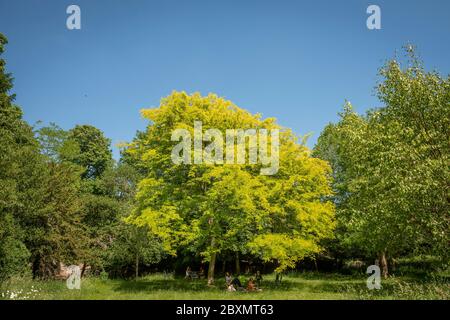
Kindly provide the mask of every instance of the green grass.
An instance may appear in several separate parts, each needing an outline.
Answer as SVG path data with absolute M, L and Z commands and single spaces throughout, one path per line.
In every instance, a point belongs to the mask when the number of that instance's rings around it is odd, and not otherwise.
M 261 292 L 227 292 L 224 288 L 224 280 L 220 278 L 216 280 L 216 286 L 208 287 L 205 280 L 197 280 L 189 281 L 182 278 L 165 277 L 161 274 L 155 274 L 140 278 L 136 280 L 106 279 L 91 277 L 82 279 L 81 290 L 68 290 L 64 281 L 39 281 L 27 279 L 14 279 L 2 287 L 3 299 L 10 299 L 12 292 L 15 299 L 154 299 L 197 299 L 201 300 L 210 299 L 287 299 L 294 299 L 298 300 L 307 299 L 450 299 L 450 290 L 448 277 L 444 276 L 439 278 L 433 277 L 419 279 L 405 277 L 382 280 L 382 290 L 368 290 L 366 286 L 366 274 L 348 276 L 333 274 L 309 273 L 291 273 L 283 277 L 281 285 L 276 285 L 274 281 L 274 275 L 265 275 Z

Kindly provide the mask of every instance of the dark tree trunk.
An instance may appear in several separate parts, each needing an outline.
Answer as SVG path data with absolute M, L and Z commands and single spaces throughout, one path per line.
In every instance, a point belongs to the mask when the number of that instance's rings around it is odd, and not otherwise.
M 278 284 L 280 284 L 282 280 L 283 275 L 281 274 L 283 273 L 278 273 L 277 271 L 276 276 L 275 283 Z
M 81 272 L 81 277 L 83 277 L 85 273 L 86 269 L 86 262 L 84 262 L 83 265 Z
M 32 263 L 32 278 L 34 279 L 38 278 L 39 268 L 39 259 L 37 258 L 35 258 Z
M 212 285 L 214 282 L 214 275 L 216 258 L 216 254 L 215 252 L 211 254 L 208 269 L 208 279 L 207 281 L 208 285 Z M 211 247 L 213 251 L 215 247 L 215 239 L 214 236 L 211 240 Z
M 241 270 L 240 269 L 240 261 L 239 252 L 236 252 L 235 260 L 236 274 L 239 275 Z
M 135 277 L 136 281 L 138 279 L 139 269 L 139 256 L 140 255 L 136 254 L 135 265 Z
M 214 284 L 214 275 L 215 269 L 216 253 L 214 253 L 212 254 L 211 255 L 208 270 L 208 285 L 210 285 Z

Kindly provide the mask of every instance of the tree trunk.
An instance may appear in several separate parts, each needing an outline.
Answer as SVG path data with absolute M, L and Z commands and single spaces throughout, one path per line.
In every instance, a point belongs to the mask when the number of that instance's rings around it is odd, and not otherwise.
M 212 253 L 210 257 L 209 265 L 208 270 L 208 285 L 212 285 L 214 282 L 214 276 L 216 257 L 216 253 Z
M 214 282 L 214 276 L 216 257 L 216 253 L 214 252 L 210 255 L 210 259 L 208 269 L 208 282 L 207 280 L 208 285 L 212 285 Z M 215 240 L 214 236 L 211 240 L 211 249 L 214 250 L 215 248 Z
M 86 269 L 86 262 L 84 262 L 83 265 L 81 272 L 81 277 L 83 277 L 85 273 Z
M 33 262 L 32 263 L 32 276 L 33 280 L 37 278 L 38 276 L 38 269 L 39 263 L 37 258 L 34 258 Z
M 283 275 L 281 274 L 283 273 L 280 273 L 276 272 L 276 277 L 275 282 L 276 284 L 280 284 L 282 280 Z
M 240 261 L 239 252 L 236 252 L 235 261 L 236 270 L 236 274 L 239 275 L 240 273 Z
M 135 277 L 136 281 L 138 279 L 139 265 L 139 256 L 140 255 L 136 254 L 135 265 Z
M 389 273 L 388 270 L 388 262 L 387 260 L 385 251 L 384 251 L 380 254 L 379 261 L 381 271 L 381 275 L 386 279 L 387 278 Z
M 226 260 L 223 260 L 222 265 L 222 273 L 225 274 L 226 270 Z

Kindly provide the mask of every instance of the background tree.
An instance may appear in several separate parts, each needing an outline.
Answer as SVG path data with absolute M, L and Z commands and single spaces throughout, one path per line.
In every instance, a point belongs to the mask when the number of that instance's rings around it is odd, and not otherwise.
M 144 227 L 140 227 L 120 221 L 115 230 L 115 237 L 110 249 L 108 250 L 105 268 L 111 276 L 127 276 L 133 273 L 136 279 L 139 277 L 140 265 L 149 265 L 157 263 L 163 258 L 163 251 L 160 242 L 156 239 L 148 237 L 148 230 Z
M 408 64 L 405 69 L 395 60 L 388 62 L 381 71 L 384 81 L 378 86 L 378 94 L 385 107 L 369 111 L 365 117 L 358 116 L 349 106 L 344 111 L 338 124 L 328 126 L 319 139 L 316 149 L 317 155 L 331 162 L 336 176 L 334 187 L 337 195 L 335 199 L 338 206 L 338 218 L 346 230 L 345 240 L 356 245 L 372 255 L 378 255 L 385 277 L 388 273 L 388 257 L 394 257 L 405 252 L 423 252 L 437 254 L 442 257 L 449 256 L 445 247 L 449 239 L 449 200 L 448 195 L 449 175 L 448 171 L 449 155 L 448 133 L 450 121 L 449 78 L 444 79 L 435 72 L 426 73 L 409 46 L 407 50 L 409 57 Z
M 69 132 L 63 129 L 54 123 L 51 123 L 47 126 L 41 126 L 35 129 L 36 137 L 40 145 L 41 153 L 55 163 L 59 163 L 63 162 L 70 163 L 69 159 L 74 159 L 80 152 L 80 148 L 77 141 L 69 139 Z M 83 170 L 83 166 L 73 163 L 81 169 L 79 170 Z M 41 125 L 40 121 L 37 125 Z
M 22 112 L 18 106 L 13 105 L 13 96 L 8 95 L 8 90 L 12 89 L 12 79 L 10 75 L 5 73 L 3 58 L 0 62 L 0 89 L 0 143 L 2 150 L 0 157 L 0 230 L 0 250 L 2 254 L 0 260 L 0 272 L 6 277 L 19 270 L 29 269 L 31 263 L 34 276 L 45 277 L 54 275 L 60 261 L 64 259 L 76 259 L 79 236 L 83 234 L 76 222 L 78 217 L 77 210 L 78 175 L 69 168 L 52 163 L 50 158 L 41 153 L 41 149 L 32 129 L 22 118 Z M 0 34 L 0 53 L 7 40 Z
M 30 254 L 24 243 L 24 234 L 16 218 L 17 211 L 20 204 L 20 197 L 18 187 L 17 174 L 21 169 L 18 157 L 22 154 L 35 147 L 30 128 L 22 119 L 22 115 L 21 111 L 18 107 L 13 105 L 14 96 L 9 94 L 9 91 L 12 87 L 12 76 L 5 69 L 5 60 L 0 58 L 0 144 L 2 148 L 0 155 L 0 283 L 11 276 L 24 270 Z M 7 39 L 0 33 L 0 54 L 4 53 L 4 47 L 7 43 Z
M 78 154 L 73 154 L 71 158 L 67 159 L 68 160 L 83 167 L 84 171 L 82 175 L 83 179 L 92 179 L 99 178 L 112 162 L 112 154 L 110 148 L 110 140 L 105 137 L 102 131 L 90 125 L 78 125 L 69 131 L 67 140 L 76 142 L 79 149 Z
M 134 268 L 137 275 L 139 263 L 154 263 L 159 261 L 160 255 L 158 244 L 143 236 L 142 228 L 127 224 L 122 220 L 130 213 L 137 183 L 140 176 L 134 167 L 124 162 L 114 163 L 110 154 L 101 158 L 101 162 L 90 158 L 92 154 L 105 155 L 109 150 L 109 142 L 100 130 L 91 126 L 78 126 L 71 130 L 66 131 L 54 124 L 40 128 L 36 131 L 38 140 L 41 145 L 41 152 L 47 156 L 53 167 L 62 167 L 71 168 L 78 181 L 66 182 L 67 186 L 55 185 L 61 189 L 76 186 L 78 191 L 76 197 L 67 199 L 72 205 L 78 204 L 77 216 L 81 220 L 68 219 L 72 226 L 78 224 L 82 226 L 84 233 L 80 232 L 78 256 L 85 265 L 89 265 L 94 273 L 106 271 L 113 276 L 129 276 L 129 270 Z M 89 137 L 100 137 L 104 143 L 89 143 Z M 88 159 L 93 161 L 77 161 L 80 159 Z M 93 169 L 100 162 L 104 163 L 97 168 Z M 96 172 L 87 176 L 86 172 Z M 89 145 L 83 148 L 79 145 Z
M 133 268 L 137 275 L 139 264 L 157 263 L 160 259 L 159 244 L 143 236 L 142 228 L 127 224 L 122 220 L 130 214 L 137 184 L 140 175 L 133 162 L 129 164 L 122 160 L 118 163 L 113 162 L 109 148 L 109 141 L 98 128 L 90 126 L 77 126 L 73 129 L 66 131 L 54 124 L 37 129 L 37 136 L 41 146 L 42 153 L 46 155 L 55 163 L 60 165 L 69 166 L 78 172 L 79 183 L 77 185 L 79 189 L 78 198 L 72 201 L 79 203 L 80 221 L 87 236 L 82 240 L 83 246 L 82 255 L 84 264 L 89 266 L 94 273 L 106 271 L 113 276 L 128 276 Z M 92 138 L 98 139 L 92 143 L 88 140 Z
M 114 182 L 115 169 L 110 148 L 110 140 L 105 137 L 102 131 L 91 125 L 78 125 L 66 132 L 54 125 L 40 129 L 40 141 L 45 143 L 50 154 L 56 153 L 61 162 L 75 166 L 79 168 L 80 187 L 79 200 L 81 204 L 80 210 L 82 218 L 81 222 L 87 233 L 88 237 L 86 241 L 87 250 L 84 256 L 84 265 L 89 264 L 93 272 L 103 271 L 106 264 L 107 254 L 106 250 L 110 247 L 114 240 L 115 228 L 121 216 L 123 207 L 117 197 Z

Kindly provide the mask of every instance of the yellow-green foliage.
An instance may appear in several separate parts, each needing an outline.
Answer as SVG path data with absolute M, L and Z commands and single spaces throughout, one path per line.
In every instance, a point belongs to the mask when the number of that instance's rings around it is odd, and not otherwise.
M 134 158 L 148 174 L 139 184 L 134 214 L 128 221 L 140 225 L 147 225 L 152 233 L 161 239 L 167 252 L 174 255 L 180 247 L 201 253 L 206 261 L 210 261 L 212 255 L 224 251 L 251 252 L 265 260 L 277 260 L 280 271 L 294 265 L 296 261 L 320 251 L 320 240 L 332 237 L 334 226 L 334 206 L 326 199 L 331 194 L 330 183 L 330 169 L 327 162 L 311 157 L 309 149 L 300 143 L 291 131 L 276 124 L 275 118 L 263 119 L 260 114 L 253 115 L 230 102 L 213 94 L 203 97 L 197 93 L 189 95 L 184 92 L 174 92 L 162 100 L 159 107 L 142 111 L 142 115 L 150 121 L 146 131 L 127 148 L 128 155 Z M 194 121 L 202 121 L 203 129 L 215 128 L 224 133 L 226 129 L 280 129 L 280 167 L 278 173 L 272 176 L 263 176 L 259 174 L 260 165 L 237 164 L 211 165 L 201 164 L 191 165 L 171 163 L 171 152 L 175 142 L 170 141 L 173 130 L 183 128 L 193 132 Z

